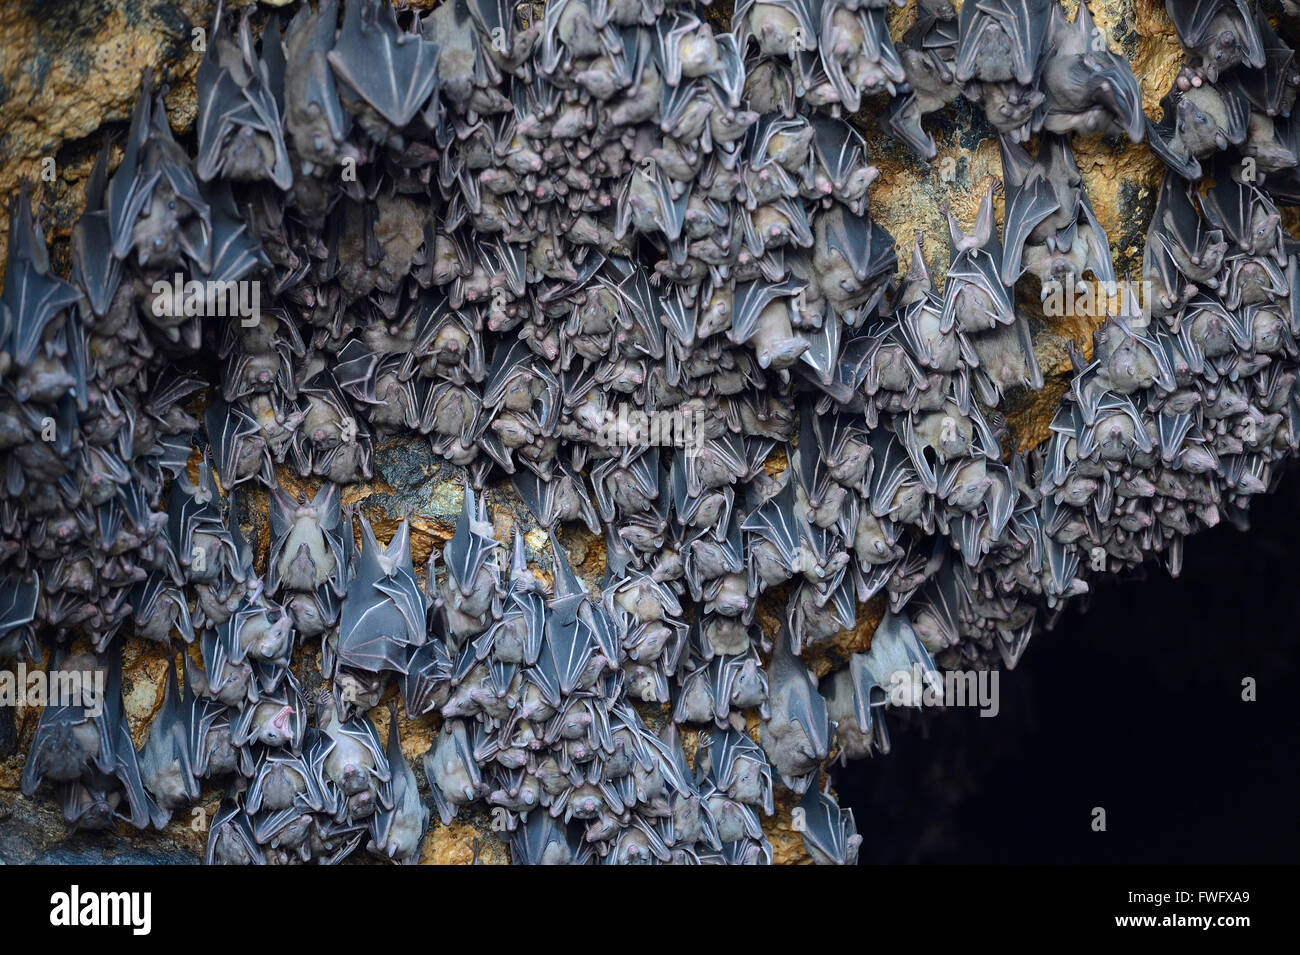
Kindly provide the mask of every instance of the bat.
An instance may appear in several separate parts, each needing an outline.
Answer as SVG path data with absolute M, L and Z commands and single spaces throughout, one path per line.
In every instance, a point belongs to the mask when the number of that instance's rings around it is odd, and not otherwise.
M 305 746 L 313 764 L 319 766 L 321 790 L 325 798 L 325 810 L 335 824 L 351 826 L 367 822 L 376 812 L 393 810 L 392 771 L 374 725 L 363 715 L 342 722 L 327 696 L 322 696 L 317 708 L 317 725 L 307 733 Z
M 802 811 L 805 825 L 801 832 L 804 845 L 814 862 L 820 865 L 856 865 L 862 836 L 857 833 L 852 811 L 841 809 L 830 794 L 828 781 L 826 790 L 819 790 L 815 784 L 809 787 L 797 806 Z
M 487 789 L 474 756 L 466 721 L 457 719 L 445 722 L 434 743 L 423 758 L 424 768 L 442 824 L 448 825 L 455 819 L 459 809 L 486 795 Z
M 1172 171 L 1189 180 L 1200 180 L 1204 174 L 1200 161 L 1244 142 L 1248 136 L 1250 112 L 1247 101 L 1227 84 L 1220 88 L 1204 85 L 1180 92 L 1175 90 L 1162 99 L 1163 119 L 1159 124 L 1147 119 L 1147 136 L 1152 149 Z
M 168 123 L 162 96 L 149 97 L 152 72 L 147 69 L 142 80 L 141 95 L 134 112 L 123 157 L 104 192 L 114 257 L 123 261 L 133 249 L 139 266 L 180 264 L 182 252 L 201 269 L 210 268 L 210 255 L 204 253 L 211 241 L 210 207 L 200 194 L 187 153 L 175 142 Z
M 111 254 L 112 236 L 105 198 L 110 147 L 107 141 L 100 151 L 86 181 L 85 194 L 85 211 L 73 228 L 71 247 L 73 256 L 73 282 L 85 293 L 87 301 L 96 316 L 105 316 L 116 296 L 121 282 L 123 268 L 121 260 Z M 9 235 L 16 237 L 19 233 L 15 225 L 11 224 Z
M 345 92 L 352 93 L 397 130 L 407 126 L 437 92 L 439 45 L 421 36 L 417 22 L 413 33 L 399 29 L 393 6 L 375 0 L 351 0 L 345 7 L 343 24 L 327 57 Z
M 1265 66 L 1264 50 L 1260 36 L 1256 29 L 1256 19 L 1245 0 L 1192 0 L 1186 3 L 1175 0 L 1166 0 L 1165 7 L 1184 47 L 1193 54 L 1192 65 L 1202 71 L 1211 83 L 1217 83 L 1220 74 L 1242 64 L 1254 69 Z
M 268 484 L 273 481 L 271 457 L 259 424 L 238 404 L 233 405 L 219 400 L 212 403 L 205 412 L 204 418 L 211 441 L 211 452 L 216 475 L 224 487 L 229 488 L 256 478 Z
M 368 851 L 402 864 L 415 864 L 419 861 L 421 845 L 428 826 L 430 812 L 421 799 L 415 776 L 401 749 L 397 721 L 397 710 L 395 704 L 390 703 L 390 721 L 386 757 L 392 775 L 393 805 L 392 810 L 380 808 L 371 819 L 371 840 L 367 847 Z
M 192 803 L 200 795 L 200 785 L 196 775 L 190 736 L 188 713 L 178 686 L 175 658 L 169 654 L 162 707 L 155 716 L 144 748 L 139 759 L 141 778 L 162 812 L 169 817 L 172 812 Z
M 791 633 L 783 625 L 776 638 L 768 670 L 771 689 L 770 717 L 760 723 L 760 743 L 770 763 L 787 787 L 799 794 L 806 790 L 817 767 L 827 757 L 832 730 L 824 701 L 817 692 L 811 676 L 803 665 L 791 652 Z
M 305 164 L 299 167 L 305 176 L 315 175 L 317 165 L 323 171 L 334 166 L 349 154 L 345 142 L 351 123 L 350 115 L 343 110 L 328 57 L 334 46 L 338 17 L 337 0 L 322 0 L 314 12 L 308 4 L 300 7 L 288 24 L 283 36 L 284 76 L 284 127 L 290 144 Z
M 202 182 L 209 182 L 218 176 L 239 181 L 269 179 L 282 191 L 291 188 L 293 176 L 281 126 L 281 105 L 274 94 L 270 71 L 254 52 L 247 10 L 241 18 L 237 44 L 225 28 L 219 7 L 214 17 L 210 43 L 197 75 L 198 101 L 197 133 L 200 152 L 194 169 Z M 281 55 L 278 21 L 268 33 L 268 46 Z M 282 88 L 283 72 L 278 77 Z
M 1123 132 L 1136 144 L 1145 136 L 1146 117 L 1142 109 L 1140 88 L 1127 60 L 1105 48 L 1097 49 L 1099 34 L 1086 3 L 1080 3 L 1073 24 L 1067 23 L 1060 6 L 1052 5 L 1046 59 L 1042 71 L 1042 84 L 1045 95 L 1042 127 L 1051 133 L 1066 134 L 1071 132 L 1094 133 Z
M 712 727 L 705 730 L 700 744 L 705 764 L 701 781 L 704 787 L 719 792 L 740 803 L 760 808 L 766 816 L 772 815 L 774 808 L 771 769 L 760 747 L 746 735 L 729 726 L 723 729 Z
M 957 82 L 964 84 L 974 79 L 984 82 L 1003 83 L 1014 80 L 1023 87 L 1036 86 L 1049 30 L 1051 0 L 977 0 L 969 5 L 963 5 L 958 20 L 958 46 L 955 74 Z
M 963 332 L 978 332 L 1013 323 L 1015 315 L 1006 283 L 1002 280 L 1002 264 L 1006 258 L 1003 247 L 996 234 L 992 200 L 993 190 L 990 184 L 982 201 L 972 233 L 967 236 L 949 212 L 952 257 L 947 279 L 939 328 L 940 333 L 949 333 L 954 327 Z
M 408 647 L 421 645 L 426 639 L 426 601 L 414 576 L 410 547 L 410 524 L 403 520 L 390 542 L 381 547 L 367 518 L 361 515 L 362 542 L 355 574 L 347 586 L 333 658 L 337 667 L 375 673 L 389 670 L 401 673 L 405 667 Z
M 21 368 L 29 365 L 48 348 L 47 335 L 56 318 L 80 299 L 80 293 L 75 286 L 51 274 L 47 247 L 39 223 L 34 220 L 27 190 L 20 190 L 17 198 L 11 201 L 9 231 L 10 239 L 4 287 L 0 294 L 0 350 Z
M 208 837 L 204 860 L 206 865 L 266 865 L 266 854 L 255 838 L 250 818 L 239 804 L 237 795 L 228 792 L 209 824 Z
M 1107 235 L 1099 223 L 1084 190 L 1068 138 L 1046 135 L 1034 160 L 1017 144 L 1000 137 L 1006 196 L 1006 208 L 1001 275 L 1006 286 L 1012 286 L 1025 271 L 1032 271 L 1045 288 L 1074 279 L 1081 280 L 1085 271 L 1091 271 L 1102 284 L 1115 281 Z

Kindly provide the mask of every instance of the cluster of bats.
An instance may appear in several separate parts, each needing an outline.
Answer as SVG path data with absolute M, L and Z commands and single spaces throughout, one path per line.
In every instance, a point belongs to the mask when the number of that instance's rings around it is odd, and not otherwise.
M 0 310 L 0 659 L 50 653 L 50 665 L 101 674 L 109 690 L 102 710 L 71 699 L 44 711 L 27 759 L 24 792 L 51 785 L 72 825 L 161 827 L 217 784 L 226 795 L 208 830 L 208 862 L 340 862 L 362 848 L 396 862 L 417 861 L 431 815 L 422 784 L 401 749 L 397 696 L 407 719 L 441 719 L 421 768 L 441 823 L 484 809 L 520 863 L 766 862 L 777 786 L 797 794 L 804 845 L 818 862 L 853 863 L 861 839 L 827 788 L 826 763 L 889 750 L 882 705 L 897 670 L 1014 665 L 1046 610 L 1159 552 L 1176 571 L 1186 535 L 1244 512 L 1298 443 L 1296 255 L 1276 208 L 1298 194 L 1290 115 L 1299 81 L 1285 14 L 1277 27 L 1245 0 L 1166 4 L 1188 56 L 1158 124 L 1144 115 L 1137 79 L 1080 2 L 1072 21 L 1054 0 L 928 0 L 896 47 L 881 0 L 740 2 L 728 33 L 695 4 L 656 0 L 552 0 L 527 24 L 508 0 L 450 0 L 423 14 L 383 0 L 319 0 L 280 14 L 216 12 L 200 71 L 195 134 L 178 142 L 148 75 L 115 171 L 105 144 L 71 240 L 71 279 L 56 277 L 25 191 L 11 205 L 10 251 Z M 1145 137 L 1168 167 L 1145 245 L 1146 304 L 1129 296 L 1081 358 L 1044 447 L 1007 455 L 999 404 L 1044 386 L 1016 288 L 1027 275 L 1042 289 L 1115 279 L 1109 247 L 1072 154 L 1075 136 Z M 927 269 L 920 240 L 900 282 L 893 238 L 869 217 L 870 147 L 844 115 L 887 95 L 886 126 L 925 159 L 936 154 L 921 119 L 962 96 L 981 105 L 1001 148 L 1006 215 L 999 229 L 989 188 L 970 233 L 950 219 L 951 264 L 941 285 Z M 376 443 L 415 433 L 465 474 L 465 504 L 453 538 L 417 569 L 405 520 L 386 543 L 340 488 L 374 476 Z M 575 576 L 553 535 L 549 555 L 495 540 L 484 497 L 504 477 L 543 530 L 579 525 L 605 541 L 599 596 Z M 122 644 L 131 637 L 192 648 L 168 670 L 162 707 L 137 754 L 120 703 Z M 177 276 L 204 284 L 260 282 L 257 315 L 157 308 L 157 288 Z M 878 594 L 887 607 L 867 652 L 836 656 L 821 680 L 808 667 Z M 610 425 L 623 407 L 700 423 L 687 440 L 653 443 Z M 269 492 L 270 548 L 258 555 L 237 519 L 255 488 Z M 287 470 L 318 488 L 298 498 L 278 486 Z M 367 713 L 389 701 L 388 745 Z M 780 617 L 775 634 L 758 623 L 759 598 Z

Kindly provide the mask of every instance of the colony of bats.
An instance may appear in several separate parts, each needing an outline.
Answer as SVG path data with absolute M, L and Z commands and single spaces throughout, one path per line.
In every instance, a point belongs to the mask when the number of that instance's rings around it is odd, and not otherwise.
M 226 794 L 207 836 L 209 862 L 336 862 L 361 849 L 402 863 L 417 860 L 431 814 L 397 734 L 397 708 L 439 727 L 421 768 L 442 821 L 484 805 L 507 833 L 514 862 L 770 862 L 762 822 L 783 787 L 799 800 L 805 846 L 816 862 L 854 862 L 861 839 L 827 788 L 826 763 L 889 749 L 881 698 L 896 670 L 1014 665 L 1034 629 L 1088 583 L 1160 554 L 1176 573 L 1185 537 L 1225 518 L 1237 522 L 1300 442 L 1295 251 L 1276 206 L 1300 201 L 1295 54 L 1247 0 L 1168 2 L 1187 57 L 1158 122 L 1144 115 L 1137 79 L 1081 3 L 1072 19 L 1054 0 L 924 1 L 896 46 L 882 0 L 739 1 L 729 30 L 699 4 L 664 0 L 550 0 L 528 24 L 507 0 L 449 0 L 423 14 L 374 0 L 325 0 L 280 13 L 216 13 L 199 75 L 196 132 L 179 143 L 148 75 L 114 171 L 105 145 L 71 241 L 72 275 L 56 277 L 26 191 L 13 198 L 0 331 L 0 656 L 100 675 L 108 696 L 46 707 L 27 756 L 23 792 L 52 791 L 71 826 L 162 826 L 215 785 Z M 1009 453 L 998 404 L 1044 384 L 1021 294 L 1114 275 L 1109 241 L 1088 200 L 1071 145 L 1084 135 L 1146 140 L 1168 167 L 1146 240 L 1147 302 L 1127 292 L 1076 371 L 1043 447 Z M 961 97 L 977 105 L 1000 142 L 1006 213 L 999 231 L 990 190 L 970 234 L 951 222 L 952 265 L 938 284 L 919 246 L 899 282 L 894 240 L 869 215 L 873 149 L 845 116 L 873 103 L 891 134 L 925 160 L 937 155 L 925 118 Z M 466 500 L 453 538 L 416 568 L 406 521 L 382 543 L 361 511 L 341 506 L 341 485 L 371 478 L 376 443 L 417 433 L 462 473 Z M 511 480 L 542 529 L 575 523 L 604 538 L 606 572 L 597 596 L 576 576 L 552 535 L 549 555 L 494 537 L 484 492 Z M 137 753 L 121 705 L 122 644 L 148 640 L 173 648 L 163 704 Z M 881 594 L 888 606 L 869 648 L 818 681 L 803 659 L 854 624 L 858 606 Z M 259 284 L 259 313 L 217 316 L 157 289 L 181 282 Z M 270 552 L 256 556 L 235 515 L 240 493 L 269 487 Z M 649 443 L 621 412 L 691 424 L 684 441 Z M 327 692 L 308 698 L 293 667 L 318 649 Z M 366 714 L 386 700 L 393 713 L 387 743 Z M 289 471 L 315 489 L 299 499 L 277 486 Z M 782 617 L 772 633 L 755 620 L 760 598 Z M 218 381 L 194 374 L 204 352 L 218 356 Z

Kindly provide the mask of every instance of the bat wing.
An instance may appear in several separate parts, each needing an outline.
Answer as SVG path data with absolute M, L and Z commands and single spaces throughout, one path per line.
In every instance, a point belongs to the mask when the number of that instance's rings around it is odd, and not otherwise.
M 821 792 L 816 785 L 811 785 L 798 804 L 803 813 L 805 825 L 801 833 L 804 842 L 815 862 L 839 865 L 852 865 L 857 863 L 858 848 L 863 838 L 857 834 L 852 812 L 841 809 L 829 792 Z
M 1013 285 L 1023 272 L 1022 258 L 1025 244 L 1036 227 L 1059 210 L 1060 204 L 1055 190 L 1021 146 L 1000 136 L 1007 199 L 1005 218 L 1001 277 L 1005 285 Z
M 381 0 L 353 0 L 345 6 L 344 21 L 328 59 L 335 72 L 394 127 L 401 128 L 409 124 L 434 92 L 438 81 L 439 44 L 425 39 L 418 33 L 406 33 L 398 27 L 394 8 Z

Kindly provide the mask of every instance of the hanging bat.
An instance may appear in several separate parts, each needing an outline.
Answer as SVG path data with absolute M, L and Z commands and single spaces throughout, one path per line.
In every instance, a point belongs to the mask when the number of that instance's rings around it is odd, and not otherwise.
M 1147 134 L 1152 149 L 1170 169 L 1186 179 L 1194 181 L 1203 178 L 1202 161 L 1235 145 L 1241 145 L 1249 134 L 1249 104 L 1234 90 L 1226 85 L 1219 87 L 1205 85 L 1182 92 L 1172 91 L 1162 100 L 1163 118 L 1159 124 L 1147 119 Z
M 234 793 L 230 791 L 223 799 L 208 828 L 208 839 L 204 859 L 205 865 L 266 865 L 266 854 L 255 838 L 250 820 Z
M 976 0 L 970 4 L 963 4 L 958 21 L 959 36 L 955 75 L 958 82 L 964 84 L 974 79 L 991 83 L 1004 83 L 1013 80 L 1025 87 L 1037 86 L 1042 55 L 1047 39 L 1052 3 L 1048 0 Z
M 544 812 L 533 812 L 511 835 L 511 859 L 515 865 L 587 865 L 595 855 L 591 845 L 583 839 L 577 827 L 561 821 Z
M 381 547 L 367 518 L 361 515 L 362 543 L 355 575 L 348 584 L 333 656 L 336 667 L 376 673 L 386 670 L 404 672 L 408 647 L 421 645 L 426 639 L 426 611 L 425 598 L 415 578 L 410 551 L 410 524 L 404 520 L 388 544 Z
M 92 311 L 98 316 L 106 315 L 116 296 L 121 280 L 123 267 L 121 260 L 111 255 L 112 235 L 105 197 L 110 146 L 105 142 L 86 181 L 85 194 L 85 210 L 73 229 L 71 245 L 73 258 L 73 281 L 85 294 Z M 16 237 L 19 233 L 12 224 L 9 235 Z
M 196 775 L 189 729 L 189 716 L 177 684 L 177 672 L 174 656 L 169 655 L 162 707 L 155 716 L 139 761 L 142 780 L 162 811 L 169 816 L 174 811 L 192 803 L 200 795 L 200 786 Z
M 1100 34 L 1085 3 L 1080 3 L 1073 24 L 1068 24 L 1060 6 L 1052 5 L 1047 57 L 1042 72 L 1043 89 L 1046 94 L 1042 127 L 1052 133 L 1124 133 L 1136 144 L 1145 136 L 1146 118 L 1141 106 L 1141 92 L 1127 60 L 1105 48 L 1097 49 Z
M 9 228 L 10 244 L 4 286 L 0 296 L 0 358 L 6 366 L 11 361 L 21 368 L 30 365 L 39 354 L 44 354 L 46 334 L 59 314 L 77 302 L 81 296 L 76 287 L 51 274 L 47 247 L 39 223 L 34 219 L 27 190 L 23 188 L 11 203 Z
M 342 84 L 342 91 L 349 110 L 368 131 L 375 133 L 375 122 L 369 115 L 370 109 L 391 126 L 391 133 L 396 133 L 408 125 L 437 91 L 439 45 L 421 36 L 417 17 L 413 32 L 401 31 L 393 6 L 374 0 L 351 0 L 345 7 L 343 25 L 326 57 Z
M 1009 283 L 1003 282 L 1002 265 L 1006 260 L 1006 254 L 996 232 L 993 210 L 993 187 L 991 182 L 980 206 L 972 233 L 966 236 L 952 214 L 948 215 L 952 252 L 939 327 L 940 333 L 947 333 L 955 329 L 968 334 L 1014 323 L 1015 313 L 1008 290 Z
M 279 594 L 282 590 L 309 592 L 327 590 L 340 597 L 346 594 L 349 569 L 344 560 L 344 545 L 339 531 L 342 522 L 338 486 L 329 482 L 322 484 L 309 505 L 305 500 L 295 501 L 277 486 L 272 488 L 268 512 L 271 528 L 271 548 L 267 563 L 266 588 L 270 594 Z
M 393 806 L 391 810 L 382 808 L 371 818 L 371 839 L 367 850 L 401 864 L 415 864 L 419 861 L 421 845 L 428 826 L 430 813 L 420 797 L 415 776 L 401 750 L 396 705 L 390 702 L 390 723 L 386 756 L 392 776 Z
M 852 810 L 841 810 L 830 793 L 828 779 L 825 791 L 815 785 L 809 786 L 797 808 L 802 810 L 805 826 L 801 831 L 804 847 L 817 865 L 856 865 L 862 837 L 856 832 Z
M 372 722 L 362 715 L 342 722 L 328 696 L 322 696 L 317 709 L 317 726 L 306 735 L 306 749 L 313 764 L 320 767 L 322 789 L 326 799 L 326 811 L 335 823 L 353 825 L 369 819 L 375 812 L 393 810 L 392 774 L 383 745 Z
M 1218 83 L 1219 75 L 1241 64 L 1256 70 L 1265 65 L 1264 49 L 1256 25 L 1256 19 L 1245 0 L 1166 0 L 1165 7 L 1184 47 L 1192 54 L 1191 65 L 1203 73 L 1210 83 Z
M 1031 271 L 1045 288 L 1082 279 L 1085 272 L 1091 270 L 1099 282 L 1112 284 L 1115 280 L 1108 239 L 1089 202 L 1067 137 L 1045 136 L 1037 157 L 1033 159 L 1017 144 L 1000 138 L 1006 195 L 1002 279 L 1009 288 L 1026 271 Z
M 210 256 L 203 253 L 211 238 L 210 207 L 200 194 L 187 153 L 175 142 L 168 123 L 163 98 L 149 96 L 152 74 L 148 69 L 143 76 L 140 98 L 134 112 L 122 159 L 106 188 L 104 198 L 107 209 L 114 257 L 123 260 L 134 249 L 139 266 L 179 264 L 182 251 L 204 269 L 210 265 Z
M 218 176 L 239 181 L 269 179 L 282 191 L 291 188 L 293 176 L 281 126 L 280 107 L 272 90 L 270 72 L 254 51 L 247 9 L 241 18 L 237 46 L 223 23 L 220 5 L 215 15 L 207 53 L 198 70 L 198 104 L 197 132 L 199 153 L 195 168 L 200 180 L 208 182 Z M 280 47 L 278 21 L 269 36 L 268 46 Z
M 893 97 L 897 84 L 905 83 L 906 73 L 889 34 L 885 9 L 832 0 L 822 5 L 818 48 L 827 76 L 839 95 L 840 102 L 849 112 L 855 112 L 860 108 L 862 97 L 886 91 Z
M 300 169 L 306 177 L 337 165 L 351 151 L 345 142 L 351 122 L 349 115 L 343 110 L 328 57 L 334 46 L 338 15 L 337 0 L 322 0 L 314 12 L 308 4 L 300 7 L 287 26 L 283 38 L 284 70 L 284 126 L 290 143 L 300 158 Z
M 441 821 L 447 826 L 454 820 L 459 809 L 487 794 L 487 789 L 474 756 L 466 721 L 457 719 L 445 722 L 436 740 L 423 759 L 424 768 Z
M 771 764 L 787 787 L 800 794 L 806 790 L 817 767 L 827 757 L 832 731 L 823 698 L 817 693 L 815 682 L 802 663 L 791 651 L 791 636 L 788 628 L 783 625 L 776 638 L 769 668 L 771 717 L 760 724 L 760 743 Z

